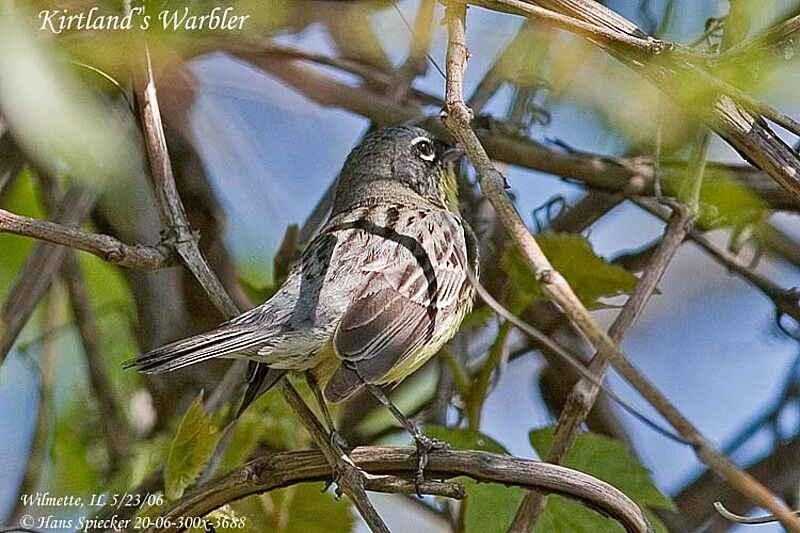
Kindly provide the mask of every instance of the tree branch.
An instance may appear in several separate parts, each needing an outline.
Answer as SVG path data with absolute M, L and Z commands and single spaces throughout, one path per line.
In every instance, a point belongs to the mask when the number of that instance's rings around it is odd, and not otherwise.
M 581 183 L 593 188 L 625 194 L 654 195 L 655 175 L 651 159 L 640 157 L 618 158 L 577 151 L 567 152 L 555 150 L 531 140 L 507 134 L 501 123 L 492 128 L 476 132 L 489 155 L 493 160 L 544 172 Z M 284 82 L 320 105 L 345 109 L 368 118 L 380 125 L 392 125 L 423 117 L 421 108 L 414 105 L 397 102 L 382 94 L 376 93 L 367 88 L 350 86 L 303 64 L 300 59 L 288 59 L 283 53 L 233 51 L 232 53 Z M 707 167 L 707 181 L 731 176 L 774 209 L 798 210 L 799 206 L 789 194 L 762 171 L 746 165 L 729 165 L 710 163 Z M 679 183 L 685 172 L 685 162 L 666 161 L 661 163 L 659 178 L 666 194 L 676 196 Z M 438 122 L 425 121 L 425 126 L 435 133 L 447 135 L 447 131 Z
M 683 242 L 699 210 L 699 197 L 710 134 L 703 127 L 694 147 L 686 181 L 689 185 L 685 205 L 677 204 L 673 206 L 673 211 L 663 237 L 647 264 L 643 273 L 625 305 L 609 329 L 609 337 L 618 345 L 637 321 L 678 249 Z M 575 440 L 581 425 L 586 419 L 600 391 L 599 386 L 583 377 L 572 389 L 560 414 L 553 441 L 547 453 L 545 461 L 560 464 Z M 529 492 L 518 509 L 511 527 L 511 531 L 529 531 L 544 509 L 546 498 L 539 492 Z M 589 365 L 589 371 L 602 380 L 611 362 L 604 352 L 597 352 Z
M 162 245 L 153 247 L 141 245 L 128 245 L 111 236 L 87 232 L 80 229 L 48 221 L 39 220 L 0 209 L 0 232 L 4 232 L 33 238 L 91 253 L 105 261 L 123 267 L 141 270 L 153 270 L 176 264 L 176 259 L 166 247 Z
M 431 454 L 426 470 L 430 475 L 446 479 L 459 476 L 467 476 L 478 481 L 533 488 L 575 499 L 616 519 L 630 532 L 652 531 L 637 505 L 615 488 L 586 474 L 555 465 L 488 452 L 453 450 L 438 450 Z M 225 504 L 247 496 L 303 482 L 326 480 L 331 476 L 330 465 L 319 452 L 306 451 L 273 454 L 255 459 L 220 478 L 195 489 L 160 513 L 165 519 L 187 516 L 202 516 Z M 416 468 L 415 450 L 407 447 L 371 446 L 353 449 L 348 454 L 357 466 L 372 475 L 392 474 L 410 479 Z M 367 477 L 366 486 L 371 490 L 394 490 L 394 486 L 386 486 L 381 479 Z M 427 481 L 421 488 L 436 494 L 441 485 Z M 402 486 L 403 490 L 413 490 L 413 484 Z

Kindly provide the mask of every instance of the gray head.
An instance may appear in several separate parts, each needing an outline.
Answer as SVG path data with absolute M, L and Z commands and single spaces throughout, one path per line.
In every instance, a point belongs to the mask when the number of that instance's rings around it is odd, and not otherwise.
M 398 195 L 414 197 L 444 208 L 455 210 L 457 205 L 455 179 L 451 164 L 463 154 L 461 150 L 436 138 L 425 129 L 402 126 L 379 129 L 371 133 L 357 146 L 352 150 L 345 162 L 339 177 L 333 208 L 334 215 L 357 204 L 392 199 Z

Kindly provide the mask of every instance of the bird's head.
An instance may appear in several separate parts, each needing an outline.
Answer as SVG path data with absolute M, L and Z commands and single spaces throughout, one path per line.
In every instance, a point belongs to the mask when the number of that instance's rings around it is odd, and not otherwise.
M 372 200 L 380 201 L 393 198 L 393 194 L 409 194 L 440 207 L 458 213 L 457 187 L 454 164 L 464 153 L 460 149 L 435 137 L 429 132 L 421 128 L 401 126 L 380 129 L 371 133 L 351 151 L 342 169 L 334 202 L 334 214 L 361 202 Z

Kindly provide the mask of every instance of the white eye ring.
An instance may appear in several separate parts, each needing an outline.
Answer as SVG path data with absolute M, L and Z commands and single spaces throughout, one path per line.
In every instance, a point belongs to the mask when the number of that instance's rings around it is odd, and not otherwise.
M 432 141 L 428 138 L 424 136 L 419 136 L 411 141 L 411 145 L 416 148 L 419 156 L 424 160 L 428 161 L 432 161 L 435 159 L 436 155 L 434 150 Z

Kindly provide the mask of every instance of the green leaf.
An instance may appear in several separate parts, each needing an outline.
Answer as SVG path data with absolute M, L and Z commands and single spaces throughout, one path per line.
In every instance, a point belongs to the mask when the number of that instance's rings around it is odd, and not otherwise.
M 700 216 L 698 223 L 701 227 L 711 228 L 726 227 L 740 227 L 757 222 L 763 218 L 767 209 L 763 201 L 750 190 L 744 187 L 736 177 L 723 169 L 712 168 L 707 169 L 702 186 L 700 200 L 701 205 Z
M 675 510 L 675 504 L 657 488 L 651 479 L 648 471 L 630 453 L 626 443 L 604 436 L 591 433 L 584 433 L 577 436 L 575 443 L 568 453 L 563 464 L 567 466 L 594 476 L 612 485 L 623 492 L 644 509 L 660 509 Z M 535 531 L 623 531 L 619 524 L 583 507 L 574 508 L 574 504 L 562 498 L 550 497 L 545 512 Z M 554 436 L 553 426 L 529 432 L 530 443 L 541 457 L 546 455 Z M 664 527 L 653 514 L 647 514 L 657 531 L 665 531 Z M 570 527 L 566 529 L 552 528 L 553 523 L 563 524 L 559 517 L 564 518 Z M 576 528 L 580 524 L 590 524 L 590 526 Z
M 545 509 L 534 528 L 534 533 L 624 533 L 625 529 L 616 521 L 591 510 L 574 501 L 552 494 L 548 499 Z
M 524 495 L 524 491 L 516 487 L 508 487 L 498 484 L 480 483 L 470 479 L 455 479 L 463 484 L 467 491 L 468 496 L 464 503 L 467 507 L 465 524 L 467 533 L 505 533 Z
M 49 469 L 45 469 L 45 475 L 41 485 L 52 491 L 58 490 L 60 494 L 83 494 L 98 489 L 97 469 L 91 460 L 92 455 L 102 448 L 103 443 L 96 437 L 95 427 L 92 423 L 91 406 L 89 399 L 82 394 L 65 406 L 57 407 L 55 413 L 56 418 L 52 444 L 49 449 L 51 462 Z M 75 434 L 87 436 L 85 438 L 75 438 Z
M 590 309 L 602 307 L 597 298 L 627 294 L 636 286 L 637 278 L 621 267 L 610 264 L 596 254 L 587 240 L 583 236 L 567 234 L 543 233 L 537 236 L 537 241 L 555 269 L 565 277 L 581 301 Z M 508 274 L 514 289 L 511 305 L 512 310 L 525 308 L 544 295 L 540 286 L 515 246 L 508 246 L 505 251 L 501 260 L 504 269 Z
M 203 411 L 201 392 L 187 410 L 180 422 L 169 451 L 165 472 L 165 495 L 172 500 L 179 498 L 185 490 L 197 477 L 215 449 L 219 434 L 218 430 L 213 424 L 210 417 Z
M 288 503 L 288 521 L 284 531 L 289 532 L 318 533 L 348 533 L 354 529 L 355 520 L 349 502 L 344 498 L 336 500 L 328 491 L 321 491 L 324 485 L 320 483 L 306 483 L 294 486 L 291 499 Z
M 502 445 L 493 439 L 477 431 L 466 428 L 449 428 L 435 425 L 425 427 L 425 434 L 429 436 L 442 440 L 455 449 L 470 450 L 475 450 L 505 454 L 509 454 L 508 450 Z
M 480 483 L 468 478 L 458 478 L 458 482 L 462 483 L 467 491 L 468 497 L 465 501 L 466 509 L 466 532 L 484 533 L 504 532 L 511 521 L 524 493 L 521 489 L 494 484 Z M 439 426 L 426 426 L 425 431 L 427 435 L 447 442 L 451 447 L 456 449 L 477 450 L 496 453 L 509 454 L 505 447 L 493 439 L 477 431 L 466 428 L 450 428 Z

